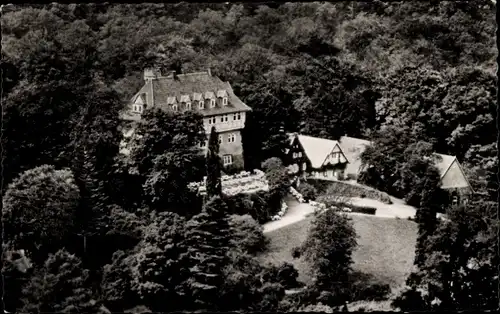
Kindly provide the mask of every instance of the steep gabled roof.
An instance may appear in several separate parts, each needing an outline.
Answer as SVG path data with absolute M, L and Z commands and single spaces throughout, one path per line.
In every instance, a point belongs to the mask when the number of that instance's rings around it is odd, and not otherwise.
M 358 173 L 360 169 L 361 165 L 360 155 L 366 147 L 371 145 L 371 141 L 351 137 L 345 136 L 340 137 L 340 146 L 349 161 L 349 163 L 346 168 L 346 173 Z
M 310 160 L 312 168 L 321 168 L 326 158 L 338 144 L 341 149 L 338 141 L 313 137 L 299 134 L 300 135 L 296 135 L 300 143 L 304 150 L 305 155 Z
M 438 169 L 440 173 L 442 179 L 450 167 L 456 159 L 456 157 L 455 156 L 440 154 L 434 154 L 439 157 L 441 158 L 437 158 L 435 165 Z
M 133 101 L 140 94 L 145 94 L 148 107 L 157 107 L 170 110 L 168 104 L 171 104 L 174 96 L 177 101 L 182 101 L 187 95 L 191 99 L 198 99 L 201 93 L 202 97 L 215 97 L 216 92 L 224 90 L 227 94 L 228 98 L 228 103 L 224 106 L 217 104 L 215 108 L 205 107 L 205 109 L 199 109 L 198 106 L 193 106 L 191 110 L 193 110 L 205 116 L 224 114 L 246 111 L 251 111 L 251 108 L 242 102 L 234 93 L 229 83 L 221 81 L 218 77 L 211 75 L 209 71 L 165 76 L 161 76 L 151 80 L 147 80 L 144 85 L 133 98 Z

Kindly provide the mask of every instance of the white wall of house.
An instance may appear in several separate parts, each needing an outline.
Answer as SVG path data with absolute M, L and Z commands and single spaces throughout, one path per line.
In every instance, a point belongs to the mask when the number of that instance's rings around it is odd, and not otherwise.
M 205 130 L 208 135 L 211 131 L 212 127 L 215 125 L 217 132 L 224 132 L 232 130 L 243 129 L 245 124 L 246 117 L 245 112 L 238 112 L 236 113 L 231 113 L 206 117 L 204 117 L 203 121 Z

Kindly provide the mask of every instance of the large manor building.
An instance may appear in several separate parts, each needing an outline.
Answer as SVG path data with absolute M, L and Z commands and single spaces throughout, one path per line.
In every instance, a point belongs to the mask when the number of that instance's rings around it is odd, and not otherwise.
M 252 110 L 236 96 L 229 82 L 224 82 L 217 77 L 212 75 L 210 70 L 202 72 L 179 74 L 173 72 L 163 75 L 160 70 L 144 69 L 144 85 L 133 97 L 129 107 L 122 116 L 123 120 L 138 121 L 145 110 L 155 107 L 174 112 L 195 111 L 203 116 L 203 123 L 208 139 L 200 145 L 201 152 L 206 153 L 209 133 L 214 125 L 219 136 L 220 150 L 220 156 L 224 166 L 231 166 L 241 170 L 244 166 L 241 130 L 245 127 L 246 113 Z

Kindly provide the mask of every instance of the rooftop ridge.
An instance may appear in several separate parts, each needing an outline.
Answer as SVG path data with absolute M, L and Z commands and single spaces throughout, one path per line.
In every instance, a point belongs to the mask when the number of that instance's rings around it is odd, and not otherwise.
M 209 73 L 208 71 L 202 71 L 204 72 L 199 72 L 181 73 L 175 75 L 178 77 L 194 76 L 209 75 Z M 157 76 L 156 80 L 161 79 L 172 79 L 174 78 L 171 73 L 169 75 L 165 75 Z
M 335 140 L 328 138 L 315 137 L 315 136 L 299 134 L 295 133 L 292 133 L 293 135 L 296 134 L 301 137 L 306 137 L 319 140 L 326 141 L 336 142 L 339 143 L 339 141 L 337 140 Z

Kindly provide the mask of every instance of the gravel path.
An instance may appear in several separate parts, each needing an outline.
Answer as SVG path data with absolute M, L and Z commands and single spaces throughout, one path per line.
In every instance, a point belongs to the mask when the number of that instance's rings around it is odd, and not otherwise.
M 354 197 L 350 199 L 352 205 L 363 206 L 367 206 L 377 208 L 375 216 L 387 218 L 397 218 L 406 219 L 410 217 L 414 218 L 416 210 L 414 207 L 404 204 L 404 201 L 390 197 L 394 204 L 386 204 L 376 200 L 365 198 L 360 198 Z M 285 200 L 288 206 L 288 209 L 286 213 L 280 220 L 269 222 L 263 225 L 264 231 L 262 232 L 266 233 L 300 221 L 306 218 L 309 214 L 314 212 L 313 207 L 307 203 L 299 203 L 293 196 L 289 195 Z M 366 215 L 359 213 L 349 213 L 352 215 Z
M 269 222 L 263 225 L 264 229 L 264 233 L 272 231 L 305 219 L 308 214 L 314 212 L 313 208 L 310 204 L 306 203 L 299 203 L 294 197 L 290 195 L 286 197 L 285 201 L 288 205 L 288 209 L 284 216 L 280 220 L 274 221 Z

